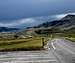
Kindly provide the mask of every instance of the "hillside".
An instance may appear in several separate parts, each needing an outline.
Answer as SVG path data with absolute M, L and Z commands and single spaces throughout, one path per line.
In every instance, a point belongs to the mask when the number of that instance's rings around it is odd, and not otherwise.
M 52 22 L 46 22 L 37 26 L 36 28 L 45 27 L 45 28 L 49 27 L 54 28 L 64 29 L 68 29 L 74 27 L 75 27 L 75 15 L 68 15 L 66 16 L 60 20 L 50 21 Z
M 75 30 L 75 15 L 68 15 L 63 18 L 62 19 L 49 22 L 46 22 L 37 26 L 33 27 L 36 28 L 42 28 L 40 29 L 44 28 L 47 32 L 48 30 L 46 29 L 51 29 L 53 33 L 54 32 L 67 32 L 67 31 L 71 33 L 73 32 L 74 34 Z

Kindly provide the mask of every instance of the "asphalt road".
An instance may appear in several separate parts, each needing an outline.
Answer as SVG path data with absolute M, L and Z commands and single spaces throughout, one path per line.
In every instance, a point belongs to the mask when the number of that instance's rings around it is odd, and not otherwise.
M 51 43 L 49 41 L 48 46 L 49 46 L 51 47 L 50 48 L 53 53 L 57 58 L 60 62 L 61 63 L 75 63 L 75 43 L 65 39 L 61 38 L 59 39 L 55 39 L 51 41 Z M 53 45 L 51 46 L 49 45 Z
M 1 52 L 0 57 L 0 63 L 59 63 L 56 58 L 52 53 L 51 51 L 21 51 L 17 52 L 3 52 L 5 53 Z
M 22 51 L 8 52 L 0 52 L 0 63 L 75 63 L 75 43 L 69 41 L 62 38 L 58 39 L 55 39 L 48 41 L 47 48 L 46 50 L 38 51 Z

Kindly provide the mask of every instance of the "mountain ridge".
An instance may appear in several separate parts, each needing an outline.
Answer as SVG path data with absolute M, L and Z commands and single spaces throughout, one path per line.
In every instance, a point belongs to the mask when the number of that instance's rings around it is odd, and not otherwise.
M 54 28 L 64 29 L 68 29 L 72 27 L 75 27 L 75 15 L 72 15 L 70 14 L 66 16 L 59 20 L 55 20 L 50 22 L 46 22 L 37 26 L 34 27 L 36 28 L 45 27 L 45 28 L 49 27 Z
M 20 28 L 14 28 L 4 27 L 0 27 L 0 32 L 12 32 L 20 30 L 18 29 Z

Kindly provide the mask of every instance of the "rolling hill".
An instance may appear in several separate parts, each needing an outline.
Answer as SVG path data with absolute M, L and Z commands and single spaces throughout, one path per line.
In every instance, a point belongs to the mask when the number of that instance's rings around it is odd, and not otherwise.
M 66 16 L 60 20 L 50 21 L 52 22 L 46 22 L 37 26 L 36 28 L 45 27 L 45 28 L 49 27 L 54 28 L 65 29 L 69 29 L 73 27 L 75 27 L 75 15 L 68 15 Z
M 66 31 L 73 33 L 71 32 L 75 33 L 75 15 L 68 14 L 70 15 L 67 15 L 64 17 L 62 19 L 49 22 L 46 22 L 37 26 L 33 27 L 35 28 L 39 28 L 43 29 L 41 28 L 48 29 L 52 29 L 53 31 L 53 28 L 55 32 L 57 28 L 57 31 L 61 32 L 59 31 L 68 32 Z

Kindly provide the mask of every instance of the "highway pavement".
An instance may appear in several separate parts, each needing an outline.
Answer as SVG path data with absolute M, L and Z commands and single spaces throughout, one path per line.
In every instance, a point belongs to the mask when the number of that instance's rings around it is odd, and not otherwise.
M 58 38 L 60 39 L 55 39 L 50 42 L 48 42 L 48 46 L 52 45 L 50 48 L 53 53 L 58 59 L 61 63 L 75 63 L 75 43 L 70 41 L 63 38 Z
M 49 40 L 47 45 L 46 46 L 46 50 L 36 51 L 21 51 L 7 52 L 0 52 L 0 63 L 75 63 L 75 43 L 70 41 L 63 38 L 55 38 L 57 39 Z

